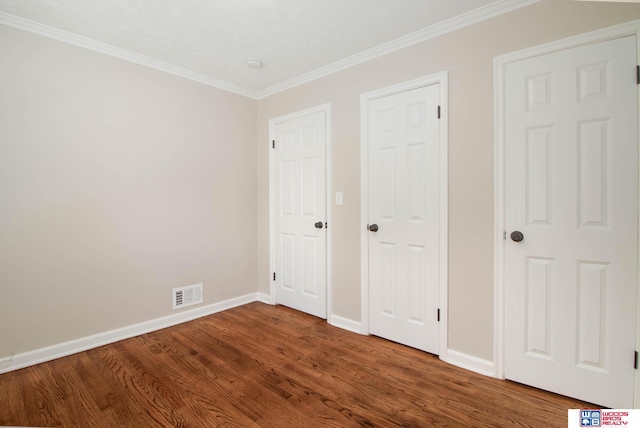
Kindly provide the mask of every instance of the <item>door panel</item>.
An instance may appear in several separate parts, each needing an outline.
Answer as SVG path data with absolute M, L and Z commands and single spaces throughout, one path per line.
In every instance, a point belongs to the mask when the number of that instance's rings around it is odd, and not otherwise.
M 324 225 L 326 218 L 326 112 L 318 112 L 294 118 L 277 124 L 274 130 L 275 146 L 273 159 L 274 177 L 275 274 L 276 302 L 326 319 L 326 271 L 327 237 Z M 314 227 L 317 222 L 324 224 L 321 229 Z
M 638 202 L 638 134 L 636 68 L 636 38 L 632 36 L 600 44 L 585 46 L 509 64 L 506 69 L 505 217 L 507 233 L 505 247 L 506 335 L 506 378 L 608 407 L 631 408 L 633 398 L 637 272 Z M 524 240 L 516 242 L 508 237 L 515 230 L 523 232 Z
M 440 229 L 439 214 L 439 124 L 437 113 L 439 98 L 439 84 L 429 86 L 370 101 L 368 126 L 369 150 L 369 207 L 370 223 L 378 225 L 378 232 L 369 232 L 369 309 L 370 333 L 433 353 L 439 353 L 439 331 L 437 319 L 437 310 L 439 302 Z

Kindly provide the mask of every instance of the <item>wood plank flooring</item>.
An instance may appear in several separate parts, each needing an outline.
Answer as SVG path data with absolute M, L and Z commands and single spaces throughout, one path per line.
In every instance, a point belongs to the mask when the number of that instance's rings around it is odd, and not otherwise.
M 331 326 L 323 320 L 283 307 L 254 303 L 176 326 L 28 368 L 0 375 L 0 426 L 69 427 L 462 427 L 567 427 L 567 409 L 588 407 L 592 405 L 507 381 L 492 379 L 443 363 L 435 356 L 377 338 L 353 334 Z

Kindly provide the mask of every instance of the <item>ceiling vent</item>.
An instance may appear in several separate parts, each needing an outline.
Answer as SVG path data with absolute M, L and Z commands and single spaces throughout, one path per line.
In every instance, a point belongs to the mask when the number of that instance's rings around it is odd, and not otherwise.
M 203 284 L 202 283 L 178 288 L 174 288 L 172 291 L 173 297 L 173 309 L 180 309 L 189 306 L 201 303 L 203 302 Z

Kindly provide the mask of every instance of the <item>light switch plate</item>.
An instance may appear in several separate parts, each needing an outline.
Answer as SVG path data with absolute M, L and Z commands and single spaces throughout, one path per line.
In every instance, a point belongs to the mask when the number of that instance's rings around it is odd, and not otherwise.
M 343 192 L 336 192 L 335 199 L 335 204 L 340 206 L 343 205 Z

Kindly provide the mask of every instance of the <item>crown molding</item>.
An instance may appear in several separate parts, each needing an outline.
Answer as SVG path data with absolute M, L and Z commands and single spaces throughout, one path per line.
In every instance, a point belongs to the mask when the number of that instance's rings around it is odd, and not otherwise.
M 539 2 L 541 0 L 500 0 L 498 1 L 443 22 L 423 29 L 383 44 L 322 67 L 262 90 L 256 91 L 257 99 L 262 99 L 291 88 L 320 78 L 381 56 L 443 35 L 514 10 Z
M 593 1 L 604 2 L 623 3 L 640 3 L 640 0 L 573 0 L 576 1 Z
M 256 99 L 256 92 L 233 84 L 192 71 L 158 60 L 107 44 L 62 30 L 6 13 L 0 11 L 0 23 L 9 26 L 47 37 L 111 56 L 171 74 L 243 96 Z
M 359 53 L 259 91 L 255 91 L 217 79 L 158 60 L 75 34 L 6 13 L 0 11 L 0 24 L 6 25 L 105 54 L 204 84 L 213 87 L 250 98 L 259 100 L 275 94 L 334 73 L 381 56 L 437 37 L 514 10 L 539 2 L 541 0 L 500 0 L 486 6 L 391 41 Z

